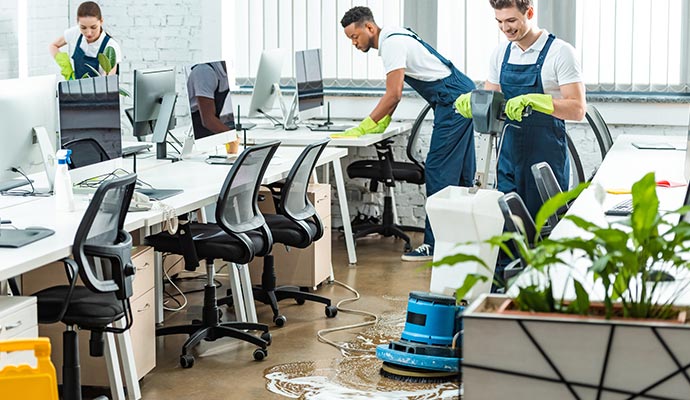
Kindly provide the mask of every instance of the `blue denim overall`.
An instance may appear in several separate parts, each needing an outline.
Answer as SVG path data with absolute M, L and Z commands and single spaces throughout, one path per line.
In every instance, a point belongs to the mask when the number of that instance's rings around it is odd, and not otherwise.
M 434 120 L 430 146 L 425 163 L 425 175 L 426 193 L 428 197 L 448 186 L 472 186 L 476 168 L 476 162 L 472 119 L 466 119 L 456 112 L 454 108 L 454 102 L 459 95 L 469 92 L 475 89 L 473 81 L 463 74 L 448 60 L 442 56 L 432 47 L 410 31 L 410 34 L 394 33 L 390 35 L 410 36 L 419 42 L 433 55 L 451 70 L 451 74 L 445 78 L 434 81 L 422 81 L 405 75 L 404 81 L 421 95 L 432 107 L 434 111 Z M 435 242 L 428 218 L 425 223 L 424 243 L 433 246 Z
M 80 45 L 84 36 L 80 35 L 77 41 L 72 57 L 74 64 L 75 79 L 81 79 L 86 74 L 90 77 L 98 76 L 86 65 L 92 66 L 98 72 L 100 66 L 97 57 L 86 56 Z M 106 34 L 98 51 L 98 55 L 104 52 L 107 46 L 110 36 Z
M 507 119 L 506 124 L 511 124 L 506 128 L 498 165 L 497 189 L 503 193 L 516 192 L 522 197 L 533 219 L 542 203 L 531 170 L 533 164 L 544 161 L 551 166 L 558 182 L 564 190 L 568 189 L 570 164 L 568 159 L 565 124 L 563 120 L 535 111 L 529 116 L 523 118 L 522 122 Z M 541 70 L 546 56 L 555 36 L 550 34 L 544 47 L 541 51 L 535 64 L 521 65 L 509 63 L 511 44 L 507 47 L 501 67 L 500 86 L 506 100 L 520 95 L 534 93 L 544 93 L 541 77 Z

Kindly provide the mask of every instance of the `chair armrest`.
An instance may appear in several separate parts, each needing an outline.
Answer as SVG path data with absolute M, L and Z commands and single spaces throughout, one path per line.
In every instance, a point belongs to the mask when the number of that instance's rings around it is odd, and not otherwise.
M 83 249 L 84 255 L 94 257 L 102 258 L 108 260 L 111 267 L 111 275 L 112 279 L 107 280 L 103 280 L 94 275 L 92 271 L 82 266 L 80 273 L 85 284 L 92 290 L 100 293 L 115 292 L 118 299 L 123 300 L 129 298 L 133 293 L 132 286 L 133 276 L 136 270 L 131 261 L 132 239 L 130 234 L 124 230 L 120 230 L 119 235 L 119 243 L 111 245 L 84 245 Z

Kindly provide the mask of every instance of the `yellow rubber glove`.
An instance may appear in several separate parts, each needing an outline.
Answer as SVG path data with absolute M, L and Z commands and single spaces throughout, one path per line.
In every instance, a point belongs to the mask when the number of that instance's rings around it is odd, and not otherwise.
M 506 102 L 505 111 L 507 117 L 513 120 L 520 122 L 522 119 L 523 112 L 526 106 L 531 106 L 533 110 L 547 114 L 552 114 L 554 110 L 552 95 L 534 93 L 532 94 L 527 94 L 514 97 Z
M 391 121 L 391 116 L 389 115 L 385 115 L 382 119 L 378 121 L 376 129 L 368 133 L 384 133 L 389 125 Z
M 464 117 L 469 119 L 472 118 L 471 101 L 470 103 L 471 96 L 471 92 L 468 92 L 459 96 L 456 100 L 454 106 L 458 113 Z
M 372 119 L 368 116 L 356 127 L 351 128 L 341 133 L 337 133 L 331 134 L 331 138 L 354 138 L 359 137 L 368 133 L 372 133 L 378 129 L 378 124 Z
M 55 61 L 61 70 L 61 75 L 67 80 L 74 80 L 74 73 L 70 58 L 68 54 L 64 52 L 58 52 L 55 57 Z

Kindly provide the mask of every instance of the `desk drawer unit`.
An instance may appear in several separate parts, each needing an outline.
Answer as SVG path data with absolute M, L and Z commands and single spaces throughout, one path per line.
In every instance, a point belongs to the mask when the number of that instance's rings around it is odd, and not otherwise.
M 20 297 L 0 296 L 0 341 L 4 340 L 24 338 L 34 338 L 38 337 L 36 298 L 32 297 Z M 0 353 L 0 370 L 8 365 L 16 365 L 25 364 L 36 365 L 36 360 L 32 352 L 25 352 Z

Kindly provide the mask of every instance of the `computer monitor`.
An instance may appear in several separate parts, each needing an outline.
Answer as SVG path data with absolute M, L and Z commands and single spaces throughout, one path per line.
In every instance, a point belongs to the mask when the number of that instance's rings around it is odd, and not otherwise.
M 301 121 L 320 116 L 324 103 L 324 88 L 322 76 L 321 53 L 321 49 L 311 49 L 309 50 L 297 51 L 295 54 L 295 70 L 297 94 L 297 107 Z
M 118 76 L 114 75 L 104 76 L 59 82 L 58 89 L 60 140 L 62 148 L 78 145 L 80 140 L 95 140 L 100 145 L 107 155 L 107 159 L 122 157 L 122 139 L 120 121 L 120 110 Z M 73 158 L 81 158 L 80 166 L 86 165 L 102 161 L 102 157 L 92 152 L 90 146 L 84 146 L 85 151 L 90 154 L 73 154 Z
M 285 54 L 282 49 L 270 49 L 262 52 L 250 103 L 248 115 L 250 117 L 265 116 L 270 117 L 267 112 L 272 109 L 276 98 L 280 96 L 280 89 L 279 85 Z
M 47 171 L 55 166 L 48 165 L 48 159 L 54 159 L 54 151 L 56 144 L 56 79 L 53 75 L 0 81 L 0 149 L 0 190 L 7 190 L 24 185 L 28 183 L 25 179 L 21 179 L 21 175 L 9 169 L 17 168 L 26 174 L 40 172 L 43 168 Z M 40 136 L 47 137 L 49 141 L 48 146 L 39 145 Z M 53 154 L 42 154 L 41 147 L 47 152 L 53 152 Z
M 197 140 L 236 129 L 226 65 L 226 61 L 215 61 L 206 63 L 195 64 L 187 69 L 187 79 L 186 83 L 193 131 L 195 140 Z
M 175 101 L 177 96 L 175 88 L 175 68 L 157 68 L 156 69 L 134 70 L 134 107 L 133 114 L 134 136 L 141 136 L 153 133 L 152 141 L 157 144 L 157 158 L 162 159 L 166 158 L 166 138 L 168 130 L 172 129 L 174 122 L 173 117 Z

